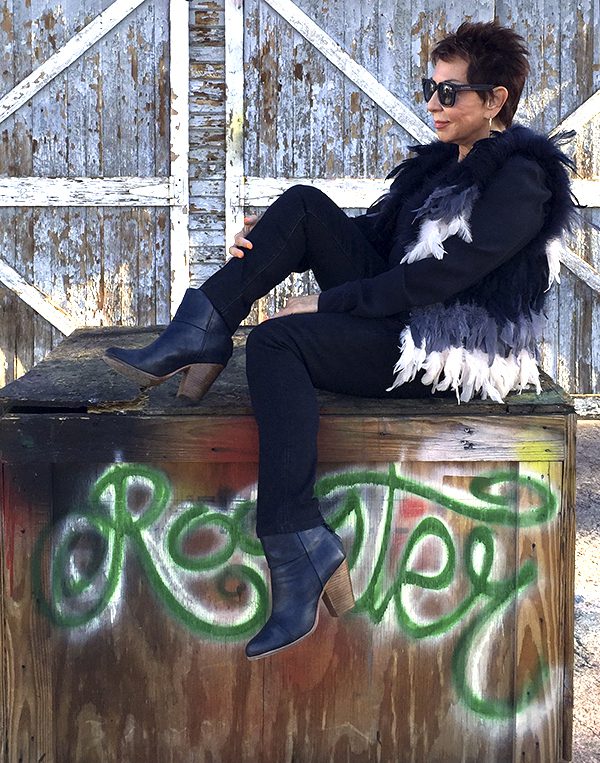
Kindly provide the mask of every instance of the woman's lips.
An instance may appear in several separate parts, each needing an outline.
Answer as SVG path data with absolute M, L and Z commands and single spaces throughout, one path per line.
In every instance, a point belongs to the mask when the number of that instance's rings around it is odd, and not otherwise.
M 441 122 L 435 121 L 434 124 L 436 129 L 441 129 L 445 128 L 448 124 L 451 124 L 447 121 Z

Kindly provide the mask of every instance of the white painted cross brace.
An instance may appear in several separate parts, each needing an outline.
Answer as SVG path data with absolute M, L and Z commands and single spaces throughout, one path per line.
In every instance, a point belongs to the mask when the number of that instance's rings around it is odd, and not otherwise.
M 600 89 L 596 91 L 578 107 L 557 126 L 549 134 L 553 135 L 561 131 L 578 130 L 600 113 Z
M 163 206 L 181 203 L 170 178 L 121 176 L 109 178 L 99 178 L 79 177 L 75 178 L 19 177 L 0 177 L 0 207 L 26 207 L 109 206 L 140 207 Z
M 64 334 L 69 335 L 76 328 L 76 324 L 72 316 L 67 313 L 63 308 L 53 303 L 49 296 L 29 283 L 13 268 L 0 257 L 0 282 L 13 292 L 45 319 Z
M 53 79 L 65 70 L 88 50 L 92 45 L 103 37 L 146 0 L 117 0 L 79 32 L 72 37 L 65 45 L 24 79 L 0 100 L 0 124 L 4 121 L 43 88 Z
M 348 53 L 291 0 L 263 0 L 270 6 L 322 54 L 410 134 L 422 143 L 429 142 L 435 138 L 435 134 L 411 109 L 395 96 L 364 67 L 352 59 Z

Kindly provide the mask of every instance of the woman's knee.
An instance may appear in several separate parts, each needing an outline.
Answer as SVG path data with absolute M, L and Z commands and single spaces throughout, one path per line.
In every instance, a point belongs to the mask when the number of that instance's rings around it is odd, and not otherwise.
M 296 184 L 288 189 L 283 193 L 281 198 L 285 198 L 290 201 L 300 204 L 307 210 L 315 211 L 334 204 L 330 197 L 318 188 L 312 185 L 304 184 Z
M 285 363 L 285 356 L 286 348 L 285 333 L 281 328 L 282 319 L 272 319 L 264 322 L 254 327 L 247 336 L 245 349 L 246 359 L 246 373 L 249 384 L 253 388 L 255 383 L 262 384 L 272 371 L 274 364 Z
M 246 340 L 246 356 L 251 357 L 280 348 L 285 342 L 286 331 L 285 330 L 285 319 L 280 318 L 265 321 L 252 328 Z
M 249 334 L 246 341 L 246 368 L 248 373 L 252 374 L 258 369 L 264 368 L 271 363 L 286 363 L 293 358 L 303 355 L 299 345 L 302 335 L 302 315 L 292 315 L 268 320 L 254 327 Z

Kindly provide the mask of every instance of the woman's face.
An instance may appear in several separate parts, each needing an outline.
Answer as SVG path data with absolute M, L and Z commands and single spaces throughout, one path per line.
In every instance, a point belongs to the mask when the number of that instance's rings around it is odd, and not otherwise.
M 482 101 L 479 94 L 473 91 L 459 91 L 456 95 L 455 105 L 451 107 L 442 107 L 436 91 L 426 106 L 433 117 L 438 139 L 445 143 L 456 143 L 462 148 L 461 156 L 468 152 L 476 141 L 489 136 L 490 126 L 489 119 L 497 114 L 500 108 L 489 108 L 486 93 L 486 102 Z M 449 61 L 438 61 L 431 78 L 437 83 L 449 81 L 459 84 L 468 84 L 467 73 L 468 65 L 466 61 L 458 58 Z

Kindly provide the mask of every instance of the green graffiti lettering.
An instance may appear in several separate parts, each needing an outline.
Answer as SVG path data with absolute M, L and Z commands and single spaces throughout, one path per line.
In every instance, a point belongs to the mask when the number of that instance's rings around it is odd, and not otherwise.
M 491 699 L 469 682 L 471 664 L 476 657 L 475 643 L 492 631 L 503 612 L 537 578 L 537 568 L 531 560 L 505 579 L 492 579 L 497 539 L 492 527 L 526 528 L 552 521 L 558 509 L 557 499 L 545 482 L 505 470 L 471 478 L 468 501 L 400 475 L 392 463 L 386 471 L 360 470 L 327 475 L 316 482 L 315 495 L 336 505 L 327 518 L 330 526 L 347 534 L 350 570 L 373 561 L 363 592 L 357 598 L 354 612 L 368 617 L 375 624 L 381 623 L 391 605 L 399 629 L 413 639 L 440 637 L 463 625 L 452 656 L 452 681 L 459 698 L 474 712 L 489 719 L 509 719 L 532 703 L 539 694 L 548 674 L 548 667 L 540 657 L 535 675 L 508 700 Z M 162 567 L 148 534 L 156 531 L 173 499 L 170 483 L 161 471 L 141 464 L 114 464 L 103 473 L 90 490 L 91 511 L 69 514 L 62 523 L 47 526 L 38 538 L 32 559 L 35 594 L 44 613 L 57 625 L 70 628 L 92 623 L 115 598 L 123 573 L 126 547 L 132 547 L 153 589 L 170 614 L 196 634 L 215 639 L 240 639 L 255 631 L 266 619 L 268 598 L 264 575 L 253 561 L 263 553 L 249 526 L 254 502 L 236 501 L 230 514 L 201 503 L 175 507 L 180 513 L 168 526 L 160 552 Z M 389 582 L 385 582 L 399 496 L 407 494 L 477 523 L 465 537 L 462 557 L 447 525 L 435 514 L 425 515 L 410 531 Z M 420 591 L 445 592 L 455 583 L 461 562 L 468 589 L 455 608 L 426 623 L 415 618 L 406 602 Z M 210 579 L 226 609 L 230 622 L 218 622 L 215 611 L 197 612 L 203 603 L 175 593 L 179 580 L 193 576 Z M 424 543 L 438 545 L 442 567 L 431 573 L 414 568 L 414 557 Z M 376 533 L 372 526 L 374 511 L 368 512 L 363 491 L 375 488 L 383 492 L 383 510 Z M 219 545 L 197 554 L 189 551 L 189 539 L 208 531 Z M 149 498 L 139 512 L 130 508 L 130 488 L 143 483 Z M 76 543 L 86 536 L 95 541 L 95 552 L 83 561 L 73 556 Z M 520 491 L 533 497 L 532 506 L 519 507 Z M 164 574 L 165 559 L 170 569 L 170 577 Z M 249 604 L 240 605 L 240 591 Z M 232 562 L 236 553 L 243 563 Z
M 267 590 L 263 577 L 258 570 L 243 564 L 224 566 L 239 544 L 247 554 L 258 554 L 260 548 L 241 527 L 251 504 L 241 504 L 231 518 L 208 510 L 206 506 L 194 506 L 187 510 L 172 524 L 167 539 L 167 547 L 175 564 L 187 571 L 215 571 L 218 590 L 223 598 L 232 598 L 225 581 L 234 578 L 245 583 L 256 601 L 247 617 L 225 624 L 216 623 L 213 616 L 200 617 L 175 596 L 157 568 L 143 535 L 162 515 L 171 501 L 170 486 L 164 474 L 147 466 L 118 464 L 109 468 L 92 487 L 90 498 L 93 509 L 89 514 L 70 516 L 77 521 L 62 534 L 55 548 L 51 566 L 51 597 L 47 600 L 42 586 L 42 561 L 44 548 L 52 536 L 54 528 L 50 526 L 40 535 L 33 556 L 33 576 L 35 593 L 42 609 L 55 624 L 65 627 L 75 627 L 89 623 L 105 609 L 114 595 L 122 575 L 126 543 L 129 539 L 152 587 L 167 609 L 193 632 L 221 639 L 236 639 L 252 633 L 265 619 L 268 600 Z M 88 569 L 74 571 L 70 560 L 72 543 L 90 530 L 98 535 L 110 561 L 100 595 L 87 604 L 82 595 L 94 590 L 101 575 L 101 559 Z M 223 529 L 229 538 L 223 548 L 203 558 L 190 559 L 180 548 L 184 535 L 201 526 L 210 526 Z M 150 500 L 141 514 L 135 518 L 128 509 L 128 491 L 132 481 L 144 479 L 150 487 Z M 99 513 L 104 500 L 107 496 L 112 506 L 111 516 L 107 517 Z
M 452 676 L 457 693 L 469 708 L 480 715 L 498 720 L 512 717 L 532 703 L 539 694 L 548 673 L 548 667 L 539 656 L 535 674 L 512 700 L 493 700 L 479 695 L 468 683 L 468 662 L 475 640 L 486 628 L 491 628 L 500 612 L 537 578 L 537 569 L 529 560 L 513 575 L 498 581 L 489 580 L 494 560 L 495 540 L 489 525 L 516 527 L 529 527 L 547 522 L 557 513 L 557 499 L 542 481 L 505 471 L 473 478 L 470 484 L 470 495 L 482 501 L 482 506 L 472 506 L 425 485 L 398 475 L 392 464 L 387 473 L 370 471 L 354 472 L 326 476 L 318 483 L 316 492 L 319 497 L 326 497 L 343 488 L 356 492 L 358 486 L 375 485 L 388 487 L 383 520 L 383 531 L 372 575 L 364 592 L 356 601 L 355 612 L 364 612 L 376 623 L 381 622 L 392 599 L 399 627 L 410 636 L 419 639 L 443 635 L 459 624 L 480 601 L 483 605 L 461 634 L 453 655 Z M 387 590 L 383 591 L 383 568 L 389 546 L 396 490 L 411 493 L 465 517 L 487 523 L 473 528 L 465 540 L 464 565 L 471 588 L 455 609 L 428 623 L 417 623 L 410 615 L 403 603 L 402 594 L 407 586 L 438 591 L 448 588 L 454 580 L 456 569 L 456 549 L 446 525 L 436 516 L 427 516 L 413 529 L 406 542 L 395 578 Z M 431 576 L 410 569 L 410 560 L 415 548 L 427 538 L 434 538 L 442 544 L 446 559 L 442 569 Z M 365 527 L 364 508 L 356 497 L 350 507 L 346 501 L 346 510 L 335 515 L 332 524 L 337 530 L 354 511 L 357 529 Z M 525 487 L 537 496 L 539 504 L 521 513 L 516 510 L 518 490 Z M 479 566 L 475 564 L 477 547 L 483 550 Z M 358 556 L 358 551 L 352 555 L 351 570 Z M 503 492 L 493 492 L 497 487 L 505 487 Z

